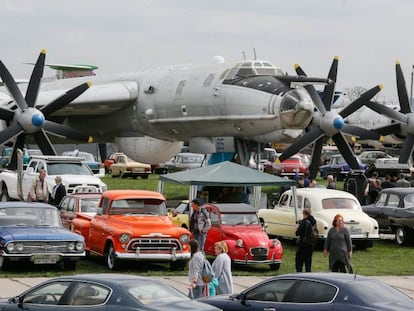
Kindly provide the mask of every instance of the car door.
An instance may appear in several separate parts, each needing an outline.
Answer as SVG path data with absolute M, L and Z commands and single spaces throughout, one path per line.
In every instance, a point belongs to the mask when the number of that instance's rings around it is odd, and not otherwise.
M 364 206 L 363 209 L 365 213 L 377 220 L 380 229 L 387 229 L 388 227 L 388 222 L 389 224 L 387 217 L 385 217 L 384 210 L 387 209 L 386 204 L 388 197 L 388 193 L 384 192 L 380 192 L 378 196 L 376 202 L 373 204 Z
M 219 241 L 223 240 L 223 233 L 222 228 L 221 221 L 218 210 L 214 209 L 208 209 L 210 214 L 211 226 L 209 230 L 207 235 L 204 249 L 206 253 L 211 254 L 215 254 L 214 244 Z
M 69 229 L 73 218 L 75 217 L 75 199 L 72 197 L 65 197 L 62 202 L 60 206 L 61 208 L 61 217 L 62 223 L 64 227 Z
M 384 227 L 389 227 L 392 223 L 390 220 L 395 214 L 401 205 L 400 203 L 400 199 L 399 195 L 391 193 L 388 196 L 386 204 L 383 208 L 383 218 L 382 223 Z

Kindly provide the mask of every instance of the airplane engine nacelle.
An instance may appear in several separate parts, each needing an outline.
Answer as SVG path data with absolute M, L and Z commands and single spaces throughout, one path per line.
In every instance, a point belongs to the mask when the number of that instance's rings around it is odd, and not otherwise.
M 170 159 L 178 153 L 179 153 L 183 145 L 183 142 L 175 142 L 165 141 L 150 137 L 145 136 L 143 137 L 116 137 L 115 142 L 118 146 L 120 151 L 124 152 L 128 156 L 132 159 L 137 161 L 146 163 L 151 164 L 157 164 L 162 163 Z

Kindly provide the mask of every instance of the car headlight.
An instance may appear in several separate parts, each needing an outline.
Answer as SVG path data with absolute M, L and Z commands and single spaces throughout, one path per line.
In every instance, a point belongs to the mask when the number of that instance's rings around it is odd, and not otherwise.
M 24 247 L 23 243 L 17 243 L 15 247 L 17 251 L 21 251 L 19 252 L 23 251 Z
M 68 245 L 68 249 L 71 251 L 73 251 L 75 248 L 75 243 L 74 242 L 70 242 Z
M 270 241 L 271 243 L 271 247 L 275 247 L 279 245 L 280 244 L 281 244 L 279 240 L 278 239 L 274 239 Z
M 121 234 L 119 238 L 119 241 L 122 243 L 127 243 L 130 239 L 130 234 L 126 233 L 122 234 Z
M 107 191 L 107 187 L 108 186 L 105 185 L 101 186 L 102 190 L 102 192 L 103 192 Z
M 236 241 L 237 248 L 238 247 L 243 247 L 244 245 L 243 240 L 239 239 Z
M 76 251 L 83 251 L 84 249 L 84 243 L 82 242 L 77 242 L 75 246 Z
M 185 244 L 189 243 L 190 239 L 190 235 L 188 234 L 184 234 L 182 235 L 181 235 L 179 239 L 181 243 Z
M 6 247 L 9 252 L 11 252 L 15 250 L 15 244 L 14 243 L 10 243 L 6 245 L 8 246 Z

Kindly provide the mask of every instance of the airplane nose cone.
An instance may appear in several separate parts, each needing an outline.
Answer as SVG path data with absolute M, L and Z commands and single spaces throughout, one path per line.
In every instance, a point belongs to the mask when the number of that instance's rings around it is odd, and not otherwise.
M 333 125 L 336 130 L 342 130 L 344 126 L 344 120 L 342 118 L 338 117 L 333 120 Z
M 36 127 L 41 127 L 43 124 L 45 120 L 43 115 L 39 114 L 34 114 L 32 117 L 31 122 L 32 120 L 32 125 Z

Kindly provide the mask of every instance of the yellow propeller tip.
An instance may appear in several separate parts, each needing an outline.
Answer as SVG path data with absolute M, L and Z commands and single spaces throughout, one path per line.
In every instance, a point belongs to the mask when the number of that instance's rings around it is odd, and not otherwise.
M 41 52 L 41 54 L 46 54 L 46 49 L 42 49 Z
M 334 56 L 334 60 L 339 60 L 339 56 Z
M 380 90 L 382 90 L 383 89 L 383 85 L 381 83 L 379 86 Z
M 400 65 L 400 63 L 397 59 L 396 61 L 396 65 Z
M 91 87 L 92 85 L 92 84 L 89 80 L 87 83 L 88 87 Z
M 93 141 L 94 141 L 92 136 L 89 136 L 88 141 L 88 143 L 93 143 Z
M 380 142 L 383 142 L 384 141 L 384 137 L 382 134 L 379 139 Z
M 296 69 L 300 67 L 299 64 L 295 64 L 294 67 Z
M 352 136 L 351 139 L 353 142 L 356 142 L 357 140 L 355 136 Z

